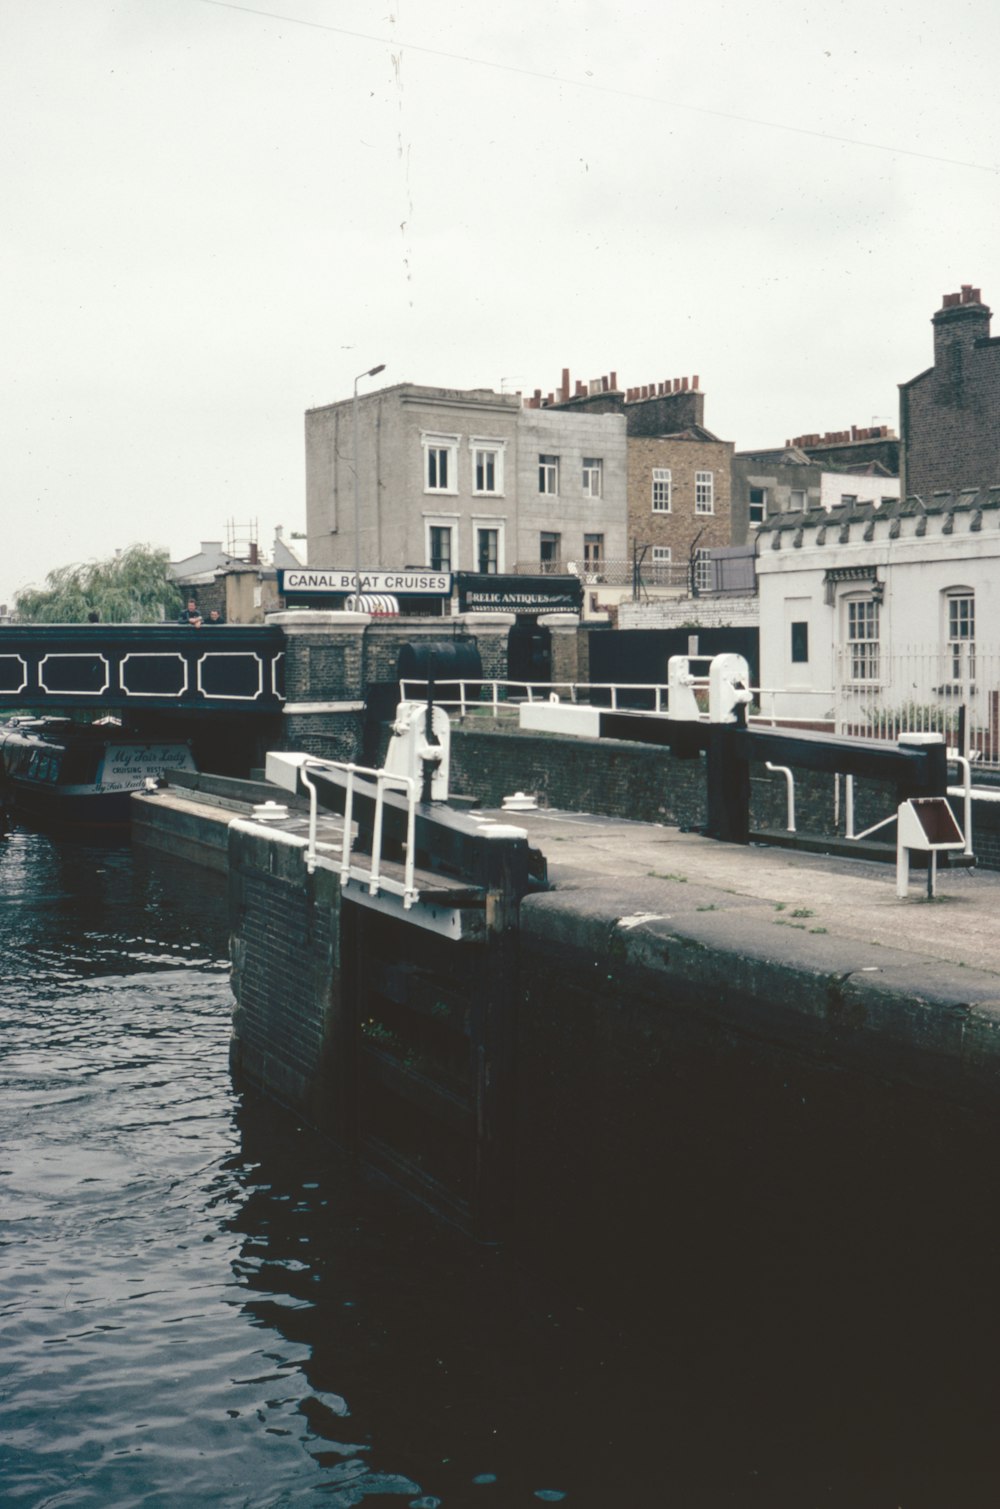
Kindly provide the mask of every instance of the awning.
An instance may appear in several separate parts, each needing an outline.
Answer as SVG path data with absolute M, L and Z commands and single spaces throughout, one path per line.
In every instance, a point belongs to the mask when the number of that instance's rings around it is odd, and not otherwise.
M 374 593 L 362 593 L 359 600 L 353 593 L 347 597 L 344 608 L 348 611 L 359 611 L 374 616 L 399 616 L 399 607 L 398 598 L 390 594 Z

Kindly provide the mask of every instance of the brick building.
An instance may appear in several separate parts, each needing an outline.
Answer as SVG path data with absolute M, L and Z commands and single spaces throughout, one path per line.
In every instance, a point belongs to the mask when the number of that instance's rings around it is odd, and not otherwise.
M 902 495 L 917 494 L 927 502 L 935 492 L 1000 486 L 1000 339 L 990 336 L 991 310 L 982 302 L 980 290 L 964 284 L 960 292 L 944 296 L 942 307 L 931 317 L 934 330 L 934 365 L 900 386 L 900 419 L 903 454 Z
M 571 394 L 568 369 L 563 370 L 561 389 L 543 398 L 539 389 L 527 401 L 528 407 L 578 412 L 617 413 L 625 417 L 627 452 L 628 554 L 617 574 L 607 573 L 608 590 L 597 594 L 596 606 L 620 597 L 610 586 L 631 588 L 633 563 L 638 564 L 644 589 L 707 590 L 712 582 L 708 551 L 715 546 L 727 546 L 732 542 L 731 499 L 732 442 L 722 441 L 704 426 L 704 397 L 697 374 L 619 390 L 616 373 L 577 386 Z
M 731 544 L 730 485 L 733 444 L 719 439 L 697 424 L 679 433 L 657 436 L 636 435 L 628 438 L 629 535 L 640 551 L 648 547 L 642 561 L 642 577 L 647 586 L 707 590 L 712 586 L 709 549 Z

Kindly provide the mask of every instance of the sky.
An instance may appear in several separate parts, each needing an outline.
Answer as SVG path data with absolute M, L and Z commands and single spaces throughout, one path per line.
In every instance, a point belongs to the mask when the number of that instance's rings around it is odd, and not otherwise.
M 0 0 L 0 205 L 3 313 L 0 604 L 53 569 L 140 543 L 166 547 L 175 560 L 252 523 L 262 544 L 305 529 L 304 411 L 351 395 L 355 376 L 382 362 L 386 372 L 360 390 L 403 381 L 513 391 L 554 390 L 564 367 L 584 380 L 615 370 L 623 386 L 699 374 L 708 428 L 740 449 L 773 445 L 800 433 L 898 421 L 898 385 L 932 363 L 931 317 L 944 295 L 970 282 L 1000 305 L 1000 115 L 993 107 L 1000 12 L 994 0 L 899 0 L 698 0 L 510 0 L 491 6 L 435 0 L 270 0 L 266 7 L 209 0 Z

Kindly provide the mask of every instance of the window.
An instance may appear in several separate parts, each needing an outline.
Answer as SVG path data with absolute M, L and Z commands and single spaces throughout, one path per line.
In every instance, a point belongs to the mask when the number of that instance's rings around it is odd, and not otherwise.
M 840 499 L 841 505 L 852 507 L 857 504 L 858 496 L 849 494 L 842 494 Z
M 714 474 L 710 471 L 695 471 L 695 514 L 714 514 Z
M 672 557 L 672 549 L 668 546 L 653 546 L 651 551 L 652 573 L 652 580 L 654 584 L 669 585 L 670 581 Z
M 453 527 L 449 525 L 437 525 L 431 524 L 428 528 L 428 564 L 431 570 L 441 572 L 448 572 L 452 571 L 453 553 Z
M 539 454 L 539 494 L 558 495 L 559 489 L 559 457 L 555 455 L 543 455 Z
M 422 436 L 424 455 L 424 492 L 453 494 L 457 492 L 457 458 L 458 436 L 426 433 Z
M 476 535 L 477 541 L 477 568 L 480 573 L 487 574 L 497 574 L 499 567 L 499 529 L 486 527 L 477 529 Z
M 879 604 L 872 599 L 854 599 L 847 602 L 848 619 L 847 627 L 850 679 L 854 681 L 866 681 L 877 680 L 879 673 Z
M 972 679 L 975 674 L 975 600 L 973 592 L 963 592 L 950 593 L 946 599 L 947 610 L 948 678 L 953 681 Z
M 592 458 L 583 457 L 582 486 L 583 496 L 591 498 L 600 498 L 602 494 L 602 473 L 603 463 L 601 458 Z
M 808 621 L 793 621 L 790 626 L 791 630 L 791 660 L 793 664 L 807 664 L 809 659 L 808 648 Z
M 792 489 L 789 494 L 789 510 L 793 512 L 800 512 L 805 511 L 806 505 L 806 492 L 803 490 L 796 490 Z
M 561 537 L 558 533 L 542 532 L 540 536 L 540 548 L 539 552 L 541 569 L 543 573 L 551 573 L 555 571 L 560 561 Z
M 604 534 L 584 534 L 584 558 L 585 570 L 588 574 L 599 572 L 602 568 L 604 553 Z
M 653 468 L 652 475 L 652 512 L 667 513 L 671 511 L 671 495 L 672 477 L 671 470 L 666 468 Z
M 710 552 L 707 548 L 699 548 L 695 550 L 693 565 L 693 584 L 695 592 L 712 591 L 713 583 L 713 573 Z
M 766 520 L 767 489 L 762 487 L 751 487 L 749 491 L 749 522 L 751 526 L 759 525 Z
M 504 490 L 503 472 L 504 450 L 504 443 L 475 438 L 469 441 L 472 456 L 473 494 L 501 496 Z

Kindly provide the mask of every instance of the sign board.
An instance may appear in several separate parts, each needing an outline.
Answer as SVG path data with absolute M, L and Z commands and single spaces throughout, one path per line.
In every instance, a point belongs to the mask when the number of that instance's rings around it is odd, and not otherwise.
M 96 785 L 103 792 L 141 790 L 146 779 L 160 777 L 166 769 L 196 769 L 190 749 L 187 744 L 156 744 L 152 745 L 108 745 Z
M 534 576 L 498 575 L 459 572 L 456 577 L 460 611 L 501 611 L 536 616 L 544 613 L 564 611 L 580 612 L 583 600 L 583 584 L 578 576 L 567 573 Z
M 452 589 L 451 573 L 421 569 L 409 570 L 361 569 L 361 593 L 449 597 Z M 353 569 L 296 567 L 278 569 L 278 591 L 283 596 L 303 594 L 351 594 L 355 592 L 356 575 Z

